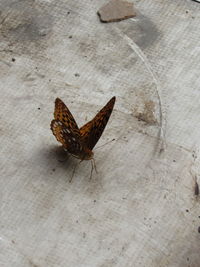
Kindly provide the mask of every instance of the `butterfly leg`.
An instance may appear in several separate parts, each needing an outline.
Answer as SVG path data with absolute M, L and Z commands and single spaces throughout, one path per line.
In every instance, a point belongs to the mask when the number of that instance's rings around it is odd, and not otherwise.
M 92 175 L 94 167 L 93 165 L 93 161 L 91 159 L 91 171 L 89 180 L 93 179 L 92 178 Z
M 68 156 L 63 160 L 58 159 L 58 162 L 62 163 L 66 161 L 68 158 Z
M 96 174 L 98 173 L 96 165 L 95 160 L 96 159 L 92 158 L 93 161 Z
M 69 157 L 70 159 L 71 154 L 67 154 L 64 160 L 62 160 L 58 159 L 59 162 L 61 163 L 65 162 Z
M 74 166 L 72 175 L 69 181 L 71 183 L 76 169 L 78 165 L 83 161 L 81 159 L 81 161 L 75 164 Z

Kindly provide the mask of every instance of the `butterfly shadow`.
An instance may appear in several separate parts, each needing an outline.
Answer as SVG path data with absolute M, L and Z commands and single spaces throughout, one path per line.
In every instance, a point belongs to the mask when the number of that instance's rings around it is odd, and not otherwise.
M 79 171 L 79 166 L 83 164 L 82 168 L 84 168 L 85 164 L 83 163 L 87 162 L 90 163 L 87 161 L 78 159 L 74 157 L 66 151 L 64 150 L 62 146 L 56 146 L 49 146 L 45 151 L 44 148 L 42 152 L 43 154 L 43 158 L 47 159 L 46 160 L 46 165 L 47 169 L 51 168 L 51 170 L 49 170 L 54 172 L 57 169 L 63 169 L 66 174 L 67 174 L 67 179 L 65 175 L 65 177 L 69 182 L 73 182 L 73 178 L 74 180 L 77 175 L 79 175 L 80 169 Z M 90 181 L 93 176 L 92 174 L 91 176 L 92 170 L 94 174 L 95 172 L 95 167 L 97 167 L 93 165 L 93 169 L 92 169 L 91 173 L 88 173 Z
M 75 160 L 70 154 L 65 151 L 64 150 L 62 146 L 52 145 L 53 146 L 48 146 L 48 149 L 47 147 L 45 151 L 44 148 L 42 152 L 43 154 L 43 158 L 45 158 L 47 170 L 49 168 L 51 168 L 51 171 L 57 169 L 61 167 L 65 169 L 67 174 L 68 171 L 70 173 L 74 164 L 76 164 Z

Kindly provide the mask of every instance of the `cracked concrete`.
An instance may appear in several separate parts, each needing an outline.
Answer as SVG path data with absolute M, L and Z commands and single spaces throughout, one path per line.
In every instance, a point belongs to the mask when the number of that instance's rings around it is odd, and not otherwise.
M 134 5 L 137 11 L 137 17 L 116 23 L 102 24 L 95 12 L 103 5 L 99 1 L 3 0 L 0 4 L 0 59 L 1 119 L 0 131 L 1 145 L 0 161 L 1 165 L 0 192 L 1 202 L 0 241 L 1 245 L 0 266 L 64 266 L 164 266 L 182 267 L 186 266 L 199 267 L 199 228 L 200 224 L 199 203 L 199 196 L 195 194 L 195 183 L 200 183 L 199 134 L 200 117 L 199 112 L 199 57 L 200 5 L 192 1 L 135 1 Z M 93 174 L 93 179 L 89 182 L 90 170 L 90 162 L 83 162 L 77 169 L 73 182 L 69 185 L 69 179 L 76 160 L 66 155 L 59 146 L 50 130 L 50 122 L 53 117 L 54 99 L 59 96 L 67 105 L 80 125 L 91 119 L 94 115 L 114 94 L 117 99 L 113 112 L 105 131 L 94 150 L 98 174 Z

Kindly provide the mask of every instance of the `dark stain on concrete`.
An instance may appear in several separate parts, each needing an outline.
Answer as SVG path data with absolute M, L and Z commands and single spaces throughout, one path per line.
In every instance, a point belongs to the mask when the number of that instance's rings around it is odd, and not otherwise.
M 125 35 L 126 35 L 130 38 L 142 49 L 144 49 L 154 44 L 159 36 L 160 39 L 161 34 L 158 30 L 155 24 L 147 17 L 143 15 L 138 11 L 137 12 L 137 17 L 128 23 L 125 22 L 120 24 L 119 27 Z
M 31 55 L 35 54 L 36 57 L 39 54 L 45 49 L 47 45 L 46 36 L 50 34 L 52 28 L 53 22 L 53 18 L 49 12 L 48 12 L 50 8 L 35 2 L 34 0 L 20 0 L 16 1 L 10 0 L 3 0 L 0 5 L 0 33 L 2 37 L 2 42 L 6 43 L 10 49 L 19 54 L 27 54 Z
M 144 104 L 144 106 L 143 111 L 139 112 L 136 107 L 134 111 L 134 116 L 140 121 L 142 121 L 149 125 L 152 125 L 157 123 L 157 121 L 154 114 L 155 110 L 155 103 L 152 101 L 146 101 Z

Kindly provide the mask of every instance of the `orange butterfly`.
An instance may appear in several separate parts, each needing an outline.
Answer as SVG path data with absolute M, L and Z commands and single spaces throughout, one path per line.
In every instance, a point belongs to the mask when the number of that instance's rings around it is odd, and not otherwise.
M 51 129 L 56 138 L 70 154 L 77 158 L 81 159 L 81 161 L 86 160 L 93 160 L 93 154 L 92 150 L 98 141 L 102 134 L 104 130 L 112 112 L 115 102 L 116 97 L 113 97 L 98 113 L 94 118 L 79 129 L 77 124 L 71 113 L 67 107 L 61 99 L 56 98 L 55 103 L 54 119 L 51 123 Z M 92 165 L 91 176 L 93 169 L 93 163 Z M 74 175 L 75 167 L 73 173 Z

